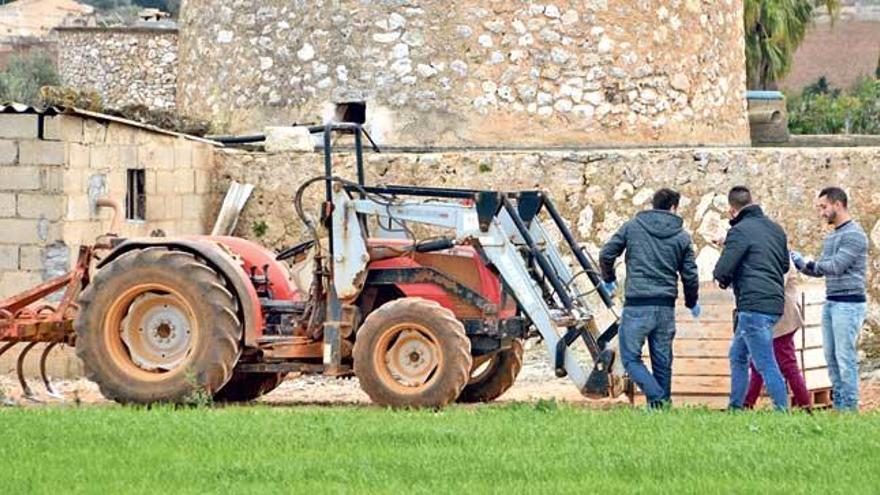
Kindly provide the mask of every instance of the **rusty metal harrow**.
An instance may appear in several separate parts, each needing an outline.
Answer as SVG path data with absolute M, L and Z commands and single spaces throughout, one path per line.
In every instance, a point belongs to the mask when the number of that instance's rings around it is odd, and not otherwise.
M 76 264 L 70 272 L 8 298 L 0 302 L 0 357 L 19 344 L 25 344 L 16 361 L 16 374 L 25 399 L 40 402 L 24 375 L 24 364 L 27 356 L 38 343 L 47 343 L 39 359 L 39 374 L 49 397 L 61 400 L 65 398 L 53 386 L 46 372 L 47 357 L 58 344 L 75 345 L 75 334 L 73 326 L 78 307 L 75 301 L 80 292 L 89 282 L 89 269 L 96 250 L 109 249 L 115 234 L 110 233 L 98 238 L 95 245 L 85 245 L 80 247 Z M 111 232 L 118 232 L 119 203 L 108 199 L 99 199 L 96 206 L 112 208 Z M 44 299 L 62 289 L 63 293 L 58 304 L 48 304 Z

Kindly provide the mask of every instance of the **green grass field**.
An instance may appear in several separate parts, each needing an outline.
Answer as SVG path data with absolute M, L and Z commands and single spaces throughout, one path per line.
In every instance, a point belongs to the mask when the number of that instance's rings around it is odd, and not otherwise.
M 862 415 L 745 413 L 737 415 L 696 409 L 657 413 L 626 409 L 590 410 L 544 402 L 472 408 L 453 407 L 444 411 L 393 411 L 367 407 L 274 407 L 260 406 L 198 409 L 98 407 L 73 408 L 0 409 L 0 493 L 309 493 L 645 493 L 880 493 L 880 413 Z

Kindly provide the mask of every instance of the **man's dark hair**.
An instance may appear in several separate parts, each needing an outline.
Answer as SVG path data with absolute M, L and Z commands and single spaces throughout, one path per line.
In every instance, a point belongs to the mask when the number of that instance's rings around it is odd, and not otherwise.
M 753 203 L 750 191 L 746 186 L 735 186 L 728 193 L 728 204 L 737 210 L 740 210 Z
M 668 211 L 675 207 L 679 207 L 680 197 L 680 193 L 668 188 L 664 188 L 655 192 L 652 201 L 652 207 L 655 209 Z
M 846 192 L 842 189 L 838 187 L 828 187 L 820 191 L 819 198 L 825 197 L 831 202 L 840 202 L 845 208 L 848 207 L 848 198 Z

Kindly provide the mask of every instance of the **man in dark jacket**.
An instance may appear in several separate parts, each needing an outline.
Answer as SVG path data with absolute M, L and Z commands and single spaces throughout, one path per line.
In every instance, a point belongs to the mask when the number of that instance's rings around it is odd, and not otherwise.
M 676 214 L 681 195 L 670 189 L 662 189 L 656 192 L 652 200 L 652 210 L 643 211 L 622 226 L 603 247 L 600 254 L 600 265 L 605 288 L 612 294 L 616 288 L 615 261 L 625 250 L 626 275 L 625 301 L 619 329 L 620 354 L 627 373 L 645 394 L 650 407 L 661 407 L 670 402 L 672 370 L 672 344 L 675 333 L 675 303 L 678 296 L 677 282 L 680 274 L 684 286 L 685 304 L 696 319 L 700 313 L 698 302 L 698 274 L 691 237 L 682 228 L 682 219 Z M 642 360 L 642 349 L 647 338 L 653 372 L 649 372 Z
M 722 289 L 733 285 L 736 301 L 735 333 L 729 353 L 731 372 L 730 409 L 741 409 L 745 400 L 749 381 L 749 363 L 750 357 L 763 379 L 776 408 L 782 410 L 788 409 L 788 391 L 773 352 L 773 328 L 784 312 L 784 274 L 789 270 L 789 258 L 786 235 L 782 228 L 765 216 L 760 206 L 754 203 L 749 190 L 741 185 L 731 189 L 728 195 L 731 228 L 728 232 L 722 254 L 712 274 Z

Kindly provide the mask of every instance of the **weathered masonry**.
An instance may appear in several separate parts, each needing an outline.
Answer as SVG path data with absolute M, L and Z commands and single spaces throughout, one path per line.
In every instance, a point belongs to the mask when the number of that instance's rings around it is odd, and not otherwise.
M 76 110 L 68 112 L 53 108 L 43 111 L 23 106 L 0 107 L 0 258 L 0 299 L 66 272 L 74 261 L 80 245 L 92 243 L 109 228 L 110 211 L 98 211 L 94 202 L 101 197 L 108 197 L 121 203 L 124 216 L 120 236 L 147 236 L 151 234 L 197 234 L 203 232 L 207 213 L 206 204 L 213 158 L 213 146 L 208 142 L 109 116 Z

